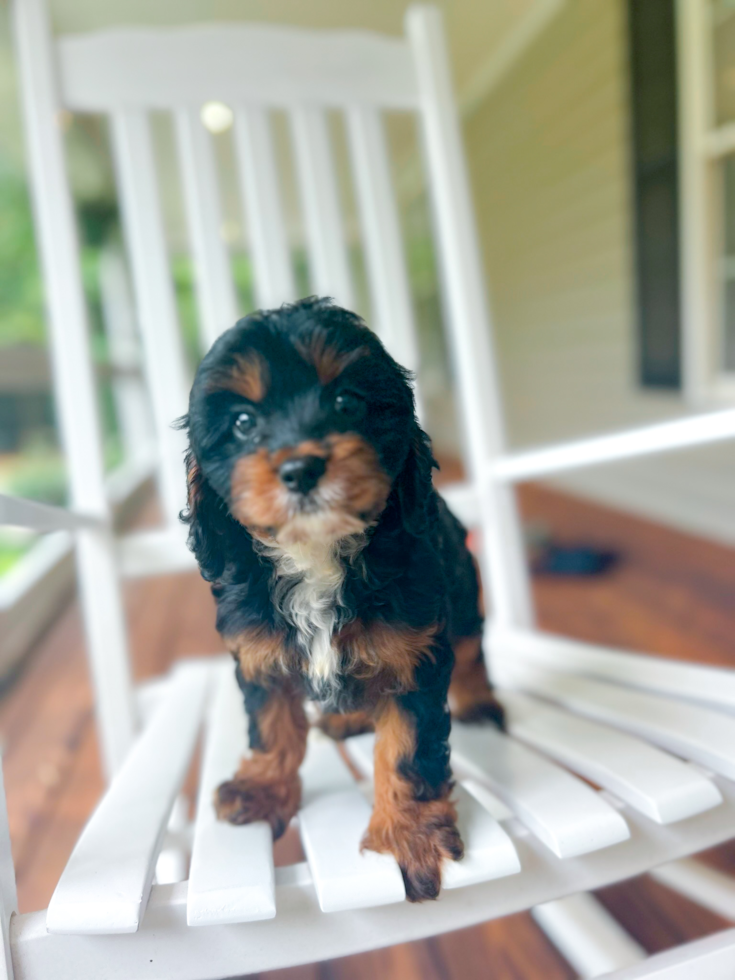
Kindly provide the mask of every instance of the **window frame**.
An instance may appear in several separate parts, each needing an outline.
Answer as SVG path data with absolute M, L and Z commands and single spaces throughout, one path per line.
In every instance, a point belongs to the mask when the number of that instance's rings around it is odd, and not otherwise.
M 682 377 L 684 398 L 695 409 L 735 403 L 735 371 L 726 371 L 722 362 L 723 316 L 722 278 L 719 271 L 722 255 L 722 161 L 735 153 L 735 121 L 717 125 L 715 109 L 715 75 L 713 10 L 711 0 L 676 0 L 679 107 L 680 174 L 681 307 L 682 311 Z

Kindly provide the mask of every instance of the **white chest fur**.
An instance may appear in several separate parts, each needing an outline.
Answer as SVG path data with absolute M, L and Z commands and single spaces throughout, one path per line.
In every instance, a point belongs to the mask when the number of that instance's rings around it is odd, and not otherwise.
M 297 631 L 301 645 L 309 658 L 309 676 L 319 688 L 337 683 L 339 664 L 339 655 L 333 641 L 334 628 L 338 617 L 344 573 L 338 550 L 333 542 L 314 540 L 268 550 L 276 565 L 276 578 L 274 598 L 281 612 Z

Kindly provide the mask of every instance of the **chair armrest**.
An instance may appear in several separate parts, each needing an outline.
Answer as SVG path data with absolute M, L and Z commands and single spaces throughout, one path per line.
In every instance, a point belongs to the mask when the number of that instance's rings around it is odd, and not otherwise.
M 82 528 L 102 527 L 106 523 L 101 519 L 90 515 L 80 514 L 68 509 L 39 503 L 0 493 L 0 526 L 7 525 L 27 528 L 41 532 L 49 532 L 61 530 L 76 530 Z

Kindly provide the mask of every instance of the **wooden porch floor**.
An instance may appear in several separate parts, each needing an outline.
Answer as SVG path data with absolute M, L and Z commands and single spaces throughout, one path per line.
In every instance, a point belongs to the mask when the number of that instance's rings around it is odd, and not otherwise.
M 550 528 L 556 540 L 592 542 L 618 550 L 622 560 L 608 575 L 582 580 L 539 578 L 534 584 L 541 626 L 582 639 L 707 663 L 735 666 L 735 551 L 539 487 L 525 487 L 522 492 L 523 515 Z M 44 908 L 75 841 L 102 788 L 79 613 L 75 602 L 45 637 L 0 702 L 0 734 L 21 912 Z M 574 976 L 526 913 L 442 937 L 322 964 L 267 974 L 285 980 L 360 980 L 367 977 L 388 980 L 558 980 Z M 178 657 L 220 652 L 221 645 L 213 627 L 213 604 L 205 585 L 195 574 L 129 583 L 126 593 L 136 681 L 160 674 Z M 649 952 L 658 951 L 724 928 L 726 923 L 644 877 L 602 891 L 598 897 Z M 735 847 L 728 845 L 707 856 L 714 864 L 735 870 Z

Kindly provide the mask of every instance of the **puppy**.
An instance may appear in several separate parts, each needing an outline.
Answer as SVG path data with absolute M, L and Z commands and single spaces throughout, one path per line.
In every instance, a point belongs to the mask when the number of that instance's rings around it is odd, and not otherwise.
M 409 376 L 357 316 L 323 299 L 314 298 L 244 318 L 218 339 L 199 367 L 190 396 L 187 458 L 189 543 L 217 602 L 217 627 L 233 655 L 249 721 L 250 752 L 232 779 L 218 787 L 215 803 L 219 817 L 236 824 L 267 820 L 278 838 L 297 811 L 300 801 L 299 767 L 304 757 L 308 725 L 304 709 L 305 697 L 322 704 L 322 729 L 338 739 L 375 728 L 375 806 L 362 848 L 392 853 L 401 867 L 409 901 L 437 898 L 443 859 L 460 859 L 463 852 L 450 791 L 448 698 L 456 719 L 503 723 L 503 714 L 488 682 L 481 649 L 482 617 L 477 569 L 465 544 L 466 533 L 432 486 L 433 459 L 430 441 L 417 422 Z

